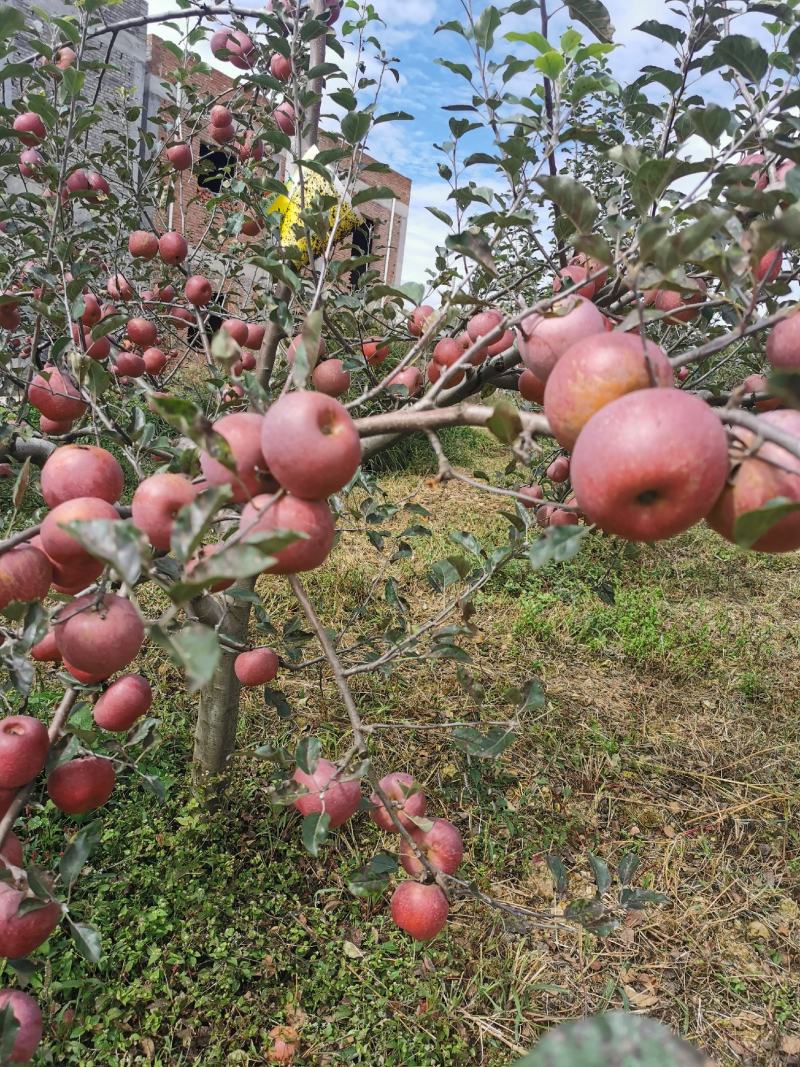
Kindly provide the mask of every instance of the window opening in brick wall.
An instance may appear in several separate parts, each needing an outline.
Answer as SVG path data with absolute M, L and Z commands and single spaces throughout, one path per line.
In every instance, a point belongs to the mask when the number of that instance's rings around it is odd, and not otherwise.
M 232 175 L 235 165 L 235 157 L 223 149 L 201 142 L 200 147 L 200 156 L 197 174 L 197 186 L 213 194 L 219 194 L 224 180 Z
M 352 258 L 371 255 L 374 237 L 375 224 L 373 220 L 367 220 L 353 232 L 352 243 Z M 351 288 L 355 289 L 368 267 L 368 264 L 359 264 L 350 273 Z

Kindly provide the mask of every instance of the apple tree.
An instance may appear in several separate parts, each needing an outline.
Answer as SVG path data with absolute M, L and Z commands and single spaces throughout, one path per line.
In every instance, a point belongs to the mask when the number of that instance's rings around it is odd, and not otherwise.
M 372 725 L 350 686 L 359 674 L 408 670 L 423 656 L 449 663 L 467 692 L 480 699 L 466 649 L 476 593 L 513 559 L 537 569 L 572 559 L 590 535 L 648 542 L 674 537 L 700 522 L 747 550 L 787 553 L 800 546 L 800 333 L 795 297 L 800 186 L 795 167 L 800 29 L 788 4 L 677 1 L 670 24 L 649 20 L 639 28 L 672 55 L 624 85 L 614 77 L 613 26 L 600 0 L 573 0 L 554 18 L 545 0 L 482 6 L 438 27 L 464 55 L 441 61 L 454 80 L 448 139 L 436 147 L 449 210 L 430 209 L 448 232 L 423 283 L 387 285 L 375 256 L 351 250 L 347 239 L 369 201 L 391 197 L 366 151 L 379 125 L 411 118 L 381 109 L 382 90 L 398 65 L 381 43 L 381 21 L 368 2 L 279 0 L 258 9 L 228 3 L 114 22 L 114 4 L 85 0 L 61 18 L 0 8 L 4 87 L 0 267 L 0 453 L 5 519 L 0 551 L 0 657 L 8 684 L 0 730 L 0 952 L 25 980 L 28 956 L 65 920 L 82 953 L 97 961 L 100 934 L 68 911 L 69 888 L 101 836 L 99 820 L 80 826 L 52 873 L 27 862 L 13 827 L 40 790 L 70 817 L 99 810 L 124 775 L 159 796 L 164 786 L 140 769 L 140 757 L 155 741 L 154 692 L 140 658 L 148 643 L 166 650 L 197 697 L 194 767 L 213 803 L 235 750 L 241 687 L 265 687 L 265 700 L 281 707 L 280 675 L 326 669 L 334 681 L 350 725 L 337 754 L 302 736 L 293 752 L 266 742 L 260 748 L 274 804 L 295 806 L 311 853 L 362 806 L 398 846 L 366 861 L 351 885 L 356 894 L 384 893 L 399 864 L 407 874 L 391 894 L 391 917 L 409 935 L 426 941 L 443 930 L 453 896 L 466 895 L 525 919 L 527 909 L 504 903 L 458 875 L 466 842 L 451 821 L 426 818 L 427 797 L 406 768 L 379 768 L 371 756 Z M 415 434 L 428 442 L 440 481 L 463 482 L 497 497 L 510 523 L 506 543 L 486 547 L 466 528 L 426 574 L 442 606 L 425 622 L 411 626 L 395 580 L 375 584 L 395 622 L 352 648 L 327 630 L 301 578 L 337 552 L 338 528 L 354 520 L 365 551 L 385 560 L 408 559 L 427 514 L 393 505 L 381 490 L 376 456 Z M 109 108 L 97 100 L 121 30 L 169 21 L 175 69 L 164 84 L 167 100 L 147 127 L 124 91 Z M 596 858 L 597 898 L 571 902 L 565 914 L 598 935 L 615 928 L 623 911 L 661 899 L 629 885 L 635 865 L 626 862 L 613 903 L 609 869 Z M 509 698 L 508 722 L 453 730 L 453 741 L 475 759 L 498 757 L 513 743 L 516 727 L 545 701 L 540 684 L 534 678 Z M 500 476 L 467 475 L 449 460 L 444 428 L 484 427 L 508 448 L 509 465 Z M 5 991 L 4 1055 L 21 1063 L 39 1043 L 42 1022 L 32 997 Z M 184 178 L 203 170 L 194 148 L 199 130 L 231 154 L 217 191 L 202 196 Z M 25 710 L 39 671 L 59 677 L 64 694 L 47 725 Z M 298 608 L 277 628 L 264 616 L 263 592 L 285 578 Z M 238 72 L 222 99 L 207 92 L 205 47 Z M 187 230 L 189 210 L 203 213 L 201 240 Z M 91 706 L 92 728 L 75 725 L 77 710 Z M 307 628 L 319 651 L 296 637 Z

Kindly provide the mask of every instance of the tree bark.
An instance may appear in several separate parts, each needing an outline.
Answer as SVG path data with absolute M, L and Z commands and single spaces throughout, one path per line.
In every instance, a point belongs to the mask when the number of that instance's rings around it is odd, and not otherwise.
M 237 652 L 223 644 L 221 656 L 209 684 L 202 690 L 196 725 L 193 756 L 196 781 L 206 784 L 210 790 L 209 799 L 212 804 L 226 780 L 231 756 L 235 749 L 241 690 L 234 668 Z M 225 599 L 227 611 L 221 621 L 220 599 L 206 595 L 195 608 L 202 621 L 216 626 L 221 637 L 235 646 L 247 646 L 251 606 L 249 602 Z M 267 388 L 271 376 L 278 344 L 284 332 L 276 323 L 271 323 L 257 360 L 257 373 L 262 385 Z M 308 118 L 302 144 L 303 151 L 318 141 L 321 104 L 317 102 Z M 310 63 L 313 68 L 324 62 L 326 44 L 324 36 L 312 41 Z M 288 300 L 291 295 L 290 287 L 280 284 L 276 288 L 276 299 Z M 321 16 L 324 9 L 323 0 L 313 0 L 313 14 Z M 309 88 L 321 93 L 323 88 L 322 79 L 316 79 Z M 247 586 L 252 589 L 255 583 L 252 579 Z
M 196 781 L 208 787 L 211 797 L 223 785 L 227 776 L 230 758 L 234 751 L 238 724 L 241 687 L 234 670 L 234 664 L 238 652 L 223 644 L 220 657 L 211 680 L 201 692 L 195 731 L 193 757 Z M 237 645 L 247 645 L 250 614 L 250 603 L 228 599 L 226 616 L 219 630 L 220 636 Z M 203 608 L 211 606 L 204 603 Z M 203 600 L 210 601 L 210 596 Z

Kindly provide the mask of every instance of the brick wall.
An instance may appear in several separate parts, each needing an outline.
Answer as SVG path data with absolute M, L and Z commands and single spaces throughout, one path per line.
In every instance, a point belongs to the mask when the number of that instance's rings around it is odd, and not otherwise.
M 119 111 L 112 117 L 110 110 L 113 101 L 119 100 L 122 92 L 127 92 L 130 103 L 143 107 L 147 69 L 147 51 L 146 28 L 142 26 L 119 34 L 111 58 L 111 63 L 116 69 L 104 73 L 97 102 L 109 109 L 108 122 L 113 123 L 118 131 Z M 59 39 L 54 33 L 56 27 L 43 25 L 33 10 L 34 7 L 46 11 L 50 16 L 76 15 L 74 4 L 50 0 L 39 0 L 34 4 L 24 0 L 11 0 L 12 5 L 25 12 L 27 24 L 32 27 L 39 26 L 41 35 L 49 43 Z M 107 22 L 117 22 L 147 14 L 148 0 L 123 0 L 106 11 Z M 89 145 L 91 151 L 99 151 L 104 144 L 106 123 L 101 123 L 90 132 Z M 105 60 L 109 38 L 100 38 L 92 49 L 92 59 Z M 86 83 L 86 95 L 92 100 L 97 83 L 97 77 L 90 74 Z M 130 134 L 135 138 L 138 134 L 138 122 L 130 125 Z M 3 86 L 4 93 L 12 87 Z
M 367 171 L 358 185 L 387 186 L 398 196 L 393 208 L 391 202 L 369 202 L 360 209 L 362 215 L 372 223 L 372 253 L 382 258 L 373 268 L 387 271 L 386 276 L 390 283 L 400 282 L 411 188 L 411 180 L 391 170 L 383 173 Z M 196 174 L 185 172 L 177 177 L 176 202 L 172 218 L 159 220 L 164 225 L 172 225 L 183 231 L 190 243 L 197 244 L 209 225 L 209 214 L 205 206 L 210 196 L 198 186 Z M 148 38 L 149 64 L 149 115 L 154 116 L 165 102 L 174 100 L 170 87 L 176 59 L 157 36 L 151 34 Z M 210 73 L 199 71 L 195 77 L 195 84 L 199 92 L 224 105 L 233 92 L 233 81 L 220 71 L 214 70 Z M 191 143 L 195 161 L 200 159 L 204 145 L 216 150 L 225 149 L 209 139 L 202 125 L 197 131 L 184 130 L 183 138 Z M 322 135 L 320 147 L 329 147 L 334 142 Z M 348 256 L 352 253 L 350 240 L 340 254 Z M 367 155 L 364 162 L 375 162 Z M 257 244 L 258 237 L 250 239 Z

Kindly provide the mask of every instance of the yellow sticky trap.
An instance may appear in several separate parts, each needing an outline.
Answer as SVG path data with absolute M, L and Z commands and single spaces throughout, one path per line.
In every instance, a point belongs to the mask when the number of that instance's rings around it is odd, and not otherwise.
M 270 206 L 270 212 L 279 212 L 282 217 L 280 232 L 281 245 L 285 248 L 297 248 L 301 253 L 301 262 L 308 263 L 308 253 L 305 229 L 299 221 L 303 203 L 307 208 L 321 197 L 335 198 L 336 203 L 329 211 L 325 235 L 311 233 L 311 251 L 316 256 L 322 254 L 330 239 L 331 232 L 335 226 L 334 244 L 339 244 L 361 224 L 362 219 L 352 206 L 350 199 L 336 175 L 325 178 L 313 171 L 304 170 L 302 188 L 296 171 L 287 181 L 288 197 L 282 195 L 275 197 Z M 303 159 L 314 159 L 319 151 L 315 145 L 305 153 Z

